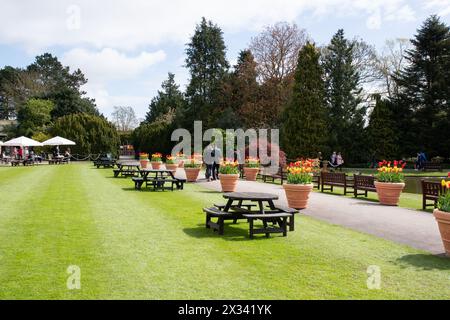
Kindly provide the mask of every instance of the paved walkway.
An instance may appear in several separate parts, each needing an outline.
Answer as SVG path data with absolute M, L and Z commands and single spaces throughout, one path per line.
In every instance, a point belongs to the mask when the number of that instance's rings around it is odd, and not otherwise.
M 403 208 L 383 206 L 375 202 L 371 202 L 359 199 L 355 199 L 313 192 L 310 198 L 309 207 L 301 212 L 304 214 L 331 223 L 343 226 L 376 236 L 430 252 L 434 254 L 443 254 L 444 250 L 437 225 L 432 214 Z M 238 185 L 237 191 L 245 191 L 273 193 L 279 195 L 278 204 L 288 205 L 286 199 L 283 188 L 279 185 L 257 182 L 240 181 Z M 221 191 L 220 183 L 216 181 L 211 182 L 201 181 L 198 184 L 206 188 Z

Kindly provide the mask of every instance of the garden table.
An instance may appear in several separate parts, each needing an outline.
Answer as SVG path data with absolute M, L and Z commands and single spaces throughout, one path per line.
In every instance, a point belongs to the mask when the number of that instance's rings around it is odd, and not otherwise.
M 228 201 L 225 205 L 215 205 L 215 208 L 205 208 L 203 209 L 206 214 L 206 227 L 218 230 L 219 234 L 223 234 L 224 224 L 224 220 L 233 220 L 235 224 L 238 219 L 246 219 L 250 224 L 250 239 L 257 233 L 264 233 L 268 237 L 270 233 L 282 233 L 286 237 L 287 227 L 287 219 L 289 219 L 290 230 L 294 232 L 294 216 L 298 211 L 288 208 L 282 208 L 274 205 L 274 200 L 278 200 L 278 195 L 274 194 L 253 192 L 233 192 L 231 193 L 226 193 L 222 196 Z M 264 228 L 255 229 L 253 224 L 254 220 L 262 220 Z M 279 224 L 279 228 L 273 227 L 268 227 L 267 223 Z M 218 218 L 218 222 L 212 222 L 210 218 Z
M 119 175 L 128 176 L 134 176 L 135 174 L 140 172 L 140 166 L 139 162 L 119 162 L 115 165 L 119 168 L 112 171 L 114 171 L 114 177 L 118 177 Z
M 226 212 L 237 209 L 242 212 L 245 211 L 249 213 L 256 212 L 249 209 L 244 209 L 244 201 L 257 202 L 258 204 L 258 209 L 257 213 L 261 214 L 265 214 L 266 212 L 264 203 L 267 203 L 268 207 L 272 210 L 277 210 L 273 202 L 273 201 L 278 199 L 278 195 L 274 194 L 253 192 L 234 192 L 230 193 L 224 193 L 223 197 L 228 200 L 223 210 Z M 237 206 L 232 204 L 237 201 L 238 202 Z
M 148 185 L 149 184 L 153 185 L 154 189 L 159 189 L 164 190 L 165 186 L 164 186 L 166 182 L 171 183 L 170 189 L 173 191 L 173 186 L 176 185 L 177 189 L 182 190 L 185 180 L 176 178 L 174 175 L 173 171 L 165 169 L 141 169 L 140 172 L 141 178 L 134 179 L 135 185 L 137 189 L 141 189 L 140 188 L 144 182 Z

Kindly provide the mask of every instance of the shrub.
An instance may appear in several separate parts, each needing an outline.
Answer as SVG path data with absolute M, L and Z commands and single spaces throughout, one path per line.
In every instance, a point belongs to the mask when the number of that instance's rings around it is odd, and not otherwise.
M 56 120 L 52 129 L 50 130 L 53 135 L 58 135 L 73 141 L 77 144 L 71 148 L 73 154 L 90 154 L 109 153 L 117 155 L 120 143 L 120 138 L 114 126 L 103 117 L 82 113 L 75 114 L 71 114 L 60 118 Z

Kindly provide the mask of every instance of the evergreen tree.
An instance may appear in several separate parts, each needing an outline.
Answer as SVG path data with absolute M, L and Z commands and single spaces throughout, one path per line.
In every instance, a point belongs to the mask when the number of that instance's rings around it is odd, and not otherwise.
M 378 95 L 375 95 L 376 103 L 370 115 L 369 125 L 366 129 L 366 143 L 367 141 L 369 151 L 372 157 L 378 160 L 398 158 L 398 133 L 396 130 L 396 125 L 392 108 L 392 104 L 389 100 L 383 99 Z
M 30 137 L 36 133 L 46 131 L 47 126 L 49 126 L 51 121 L 51 113 L 54 107 L 53 102 L 48 100 L 34 99 L 29 99 L 25 105 L 20 108 L 18 113 L 17 120 L 18 120 L 17 135 L 24 135 Z
M 201 22 L 196 28 L 195 33 L 187 47 L 186 52 L 187 56 L 186 61 L 186 65 L 189 70 L 191 78 L 186 91 L 186 96 L 187 102 L 182 116 L 186 128 L 192 128 L 194 120 L 204 120 L 206 126 L 213 124 L 215 111 L 220 95 L 222 82 L 227 72 L 229 65 L 226 59 L 226 49 L 221 29 L 203 17 Z
M 319 63 L 320 55 L 314 44 L 308 43 L 299 52 L 297 68 L 295 72 L 295 78 L 291 101 L 286 107 L 284 111 L 284 119 L 281 136 L 283 149 L 287 154 L 290 159 L 302 157 L 315 157 L 319 151 L 323 148 L 326 138 L 325 106 L 324 105 L 324 92 L 323 71 Z
M 348 162 L 360 161 L 362 157 L 361 152 L 361 148 L 364 144 L 363 138 L 364 118 L 366 112 L 366 108 L 361 106 L 361 87 L 359 86 L 360 76 L 353 62 L 354 51 L 355 49 L 354 42 L 348 41 L 344 36 L 344 32 L 341 28 L 333 37 L 330 43 L 325 50 L 323 65 L 325 73 L 326 99 L 329 117 L 329 125 L 328 130 L 330 134 L 329 146 L 335 151 L 341 151 Z
M 27 67 L 26 71 L 37 76 L 39 81 L 45 86 L 46 90 L 40 97 L 41 98 L 52 100 L 56 105 L 52 112 L 53 119 L 66 115 L 76 113 L 87 113 L 95 115 L 99 114 L 94 100 L 83 96 L 87 93 L 80 89 L 87 81 L 83 73 L 78 69 L 71 73 L 68 67 L 62 65 L 57 58 L 49 53 L 37 56 L 34 63 Z
M 234 71 L 227 76 L 223 83 L 222 94 L 219 96 L 220 100 L 219 104 L 222 108 L 221 113 L 218 118 L 217 125 L 221 128 L 239 128 L 243 126 L 248 127 L 255 127 L 250 120 L 254 120 L 258 118 L 258 114 L 255 114 L 259 95 L 259 86 L 257 79 L 256 63 L 250 50 L 244 50 L 239 53 L 237 63 L 234 67 Z
M 450 130 L 449 122 L 450 115 L 450 28 L 436 16 L 430 16 L 423 24 L 411 42 L 413 46 L 412 50 L 408 50 L 405 57 L 409 63 L 405 69 L 396 79 L 400 92 L 396 102 L 405 112 L 414 114 L 409 122 L 404 124 L 404 130 L 411 129 L 416 133 L 407 144 L 416 149 L 416 150 L 406 149 L 410 154 L 418 149 L 422 148 L 432 156 L 449 156 Z
M 153 98 L 149 106 L 149 110 L 146 115 L 145 122 L 150 123 L 155 121 L 160 117 L 166 114 L 172 110 L 176 112 L 183 107 L 184 99 L 183 93 L 179 90 L 179 86 L 175 82 L 175 76 L 172 72 L 168 74 L 168 79 L 163 82 L 161 86 L 162 90 L 158 91 L 157 96 Z

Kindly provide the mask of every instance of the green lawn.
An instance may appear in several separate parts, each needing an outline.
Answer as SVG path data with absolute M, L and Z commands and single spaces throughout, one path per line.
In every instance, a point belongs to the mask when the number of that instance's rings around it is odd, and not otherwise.
M 72 164 L 67 166 L 51 166 L 8 168 L 0 168 L 0 299 L 82 299 L 86 298 L 113 299 L 308 299 L 448 299 L 450 295 L 450 259 L 439 257 L 401 245 L 302 216 L 297 221 L 296 230 L 286 238 L 275 236 L 269 239 L 262 238 L 248 240 L 246 223 L 226 226 L 226 235 L 221 237 L 204 228 L 203 206 L 221 201 L 221 195 L 189 184 L 184 191 L 170 192 L 134 192 L 130 179 L 112 179 L 112 170 L 93 169 L 89 164 Z M 366 285 L 367 269 L 371 264 L 381 267 L 381 290 L 369 290 Z M 81 269 L 81 290 L 68 290 L 66 286 L 68 265 L 78 265 Z

